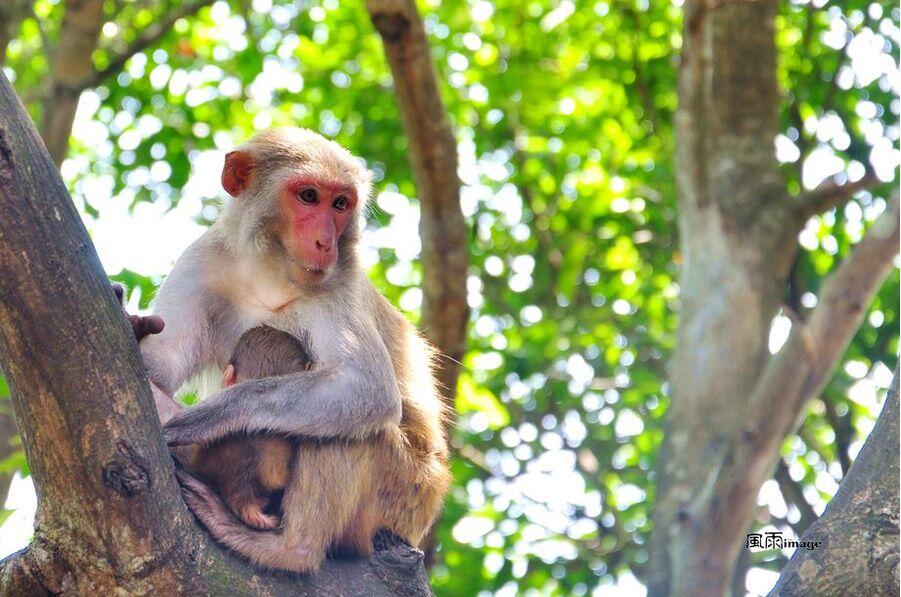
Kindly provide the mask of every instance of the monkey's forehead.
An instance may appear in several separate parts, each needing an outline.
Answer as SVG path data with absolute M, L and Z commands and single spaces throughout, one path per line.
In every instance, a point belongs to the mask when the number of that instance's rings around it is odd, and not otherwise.
M 269 180 L 276 180 L 278 185 L 285 184 L 292 186 L 314 186 L 331 189 L 335 191 L 353 192 L 360 198 L 365 200 L 369 195 L 371 188 L 371 179 L 368 173 L 362 174 L 357 171 L 350 171 L 343 169 L 337 163 L 326 161 L 311 160 L 301 163 L 292 161 L 274 162 L 262 168 L 271 173 Z
M 295 168 L 299 171 L 319 174 L 335 180 L 340 179 L 355 185 L 367 181 L 370 175 L 359 159 L 339 144 L 325 138 L 311 130 L 294 127 L 283 127 L 269 130 L 259 134 L 246 143 L 242 148 L 251 152 L 260 166 L 272 168 Z

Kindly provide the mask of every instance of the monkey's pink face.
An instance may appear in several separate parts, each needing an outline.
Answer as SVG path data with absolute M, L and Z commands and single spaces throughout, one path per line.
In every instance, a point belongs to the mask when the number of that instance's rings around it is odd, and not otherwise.
M 307 176 L 300 176 L 287 180 L 282 199 L 282 205 L 285 218 L 282 241 L 285 247 L 312 277 L 325 277 L 338 260 L 338 242 L 354 215 L 357 207 L 357 196 L 354 188 L 342 182 Z

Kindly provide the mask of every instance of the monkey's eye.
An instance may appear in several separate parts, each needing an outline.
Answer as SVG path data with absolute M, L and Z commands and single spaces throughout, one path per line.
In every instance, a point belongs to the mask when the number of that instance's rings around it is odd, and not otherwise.
M 339 211 L 343 211 L 347 209 L 349 205 L 349 198 L 343 195 L 340 195 L 334 199 L 333 204 L 333 208 Z
M 301 190 L 298 194 L 299 199 L 305 203 L 311 204 L 316 202 L 318 198 L 318 195 L 315 189 L 309 188 Z

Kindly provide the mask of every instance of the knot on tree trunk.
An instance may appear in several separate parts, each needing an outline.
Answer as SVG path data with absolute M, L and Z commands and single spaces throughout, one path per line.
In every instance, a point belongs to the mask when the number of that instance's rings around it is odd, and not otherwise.
M 103 484 L 125 497 L 130 498 L 148 489 L 150 481 L 147 465 L 143 457 L 139 454 L 127 443 L 120 441 L 117 445 L 117 456 L 103 466 L 102 475 Z

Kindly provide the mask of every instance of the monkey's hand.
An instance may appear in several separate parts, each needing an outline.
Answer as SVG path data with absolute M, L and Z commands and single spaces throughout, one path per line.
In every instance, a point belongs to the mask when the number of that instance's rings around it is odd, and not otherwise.
M 181 488 L 183 497 L 189 509 L 195 516 L 210 532 L 216 539 L 222 540 L 229 530 L 244 523 L 254 529 L 269 530 L 275 529 L 280 521 L 279 517 L 261 514 L 259 519 L 246 520 L 243 516 L 236 517 L 234 513 L 230 511 L 219 495 L 201 481 L 183 469 L 176 467 L 175 474 Z
M 164 329 L 164 323 L 161 317 L 157 315 L 143 316 L 129 314 L 125 311 L 125 315 L 131 325 L 136 341 L 140 342 L 145 336 L 153 334 L 158 334 Z M 115 294 L 124 313 L 124 298 L 125 288 L 120 284 L 113 284 L 112 286 Z

